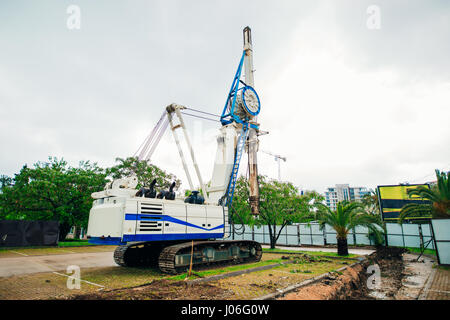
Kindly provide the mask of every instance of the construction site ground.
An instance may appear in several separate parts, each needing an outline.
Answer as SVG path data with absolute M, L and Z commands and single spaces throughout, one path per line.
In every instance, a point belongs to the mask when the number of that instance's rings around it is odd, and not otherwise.
M 277 294 L 290 287 L 298 285 L 322 275 L 326 275 L 319 281 L 273 298 L 284 299 L 443 299 L 449 300 L 449 268 L 436 268 L 432 257 L 421 258 L 420 262 L 415 261 L 418 255 L 391 253 L 374 253 L 373 249 L 366 248 L 372 253 L 365 263 L 356 263 L 358 255 L 352 254 L 350 259 L 336 257 L 334 252 L 297 252 L 298 248 L 277 248 L 278 253 L 266 250 L 260 263 L 220 267 L 210 270 L 197 270 L 187 282 L 185 274 L 174 276 L 161 273 L 157 268 L 122 268 L 115 265 L 112 259 L 113 247 L 107 246 L 87 247 L 26 249 L 0 250 L 0 299 L 175 299 L 221 299 L 256 299 Z M 369 290 L 366 284 L 368 276 L 366 269 L 371 262 L 380 264 L 382 280 L 381 289 Z M 81 289 L 67 289 L 68 275 L 66 269 L 69 264 L 80 265 Z M 229 274 L 241 273 L 257 267 L 267 269 L 216 279 L 210 278 Z M 11 260 L 22 267 L 14 273 L 7 274 L 7 265 L 11 266 Z M 25 268 L 27 264 L 34 266 Z
M 93 299 L 253 299 L 281 288 L 336 269 L 353 262 L 355 260 L 329 257 L 321 257 L 320 251 L 308 256 L 300 254 L 293 255 L 270 253 L 264 253 L 260 262 L 243 265 L 237 265 L 198 271 L 189 280 L 200 279 L 219 274 L 224 274 L 257 267 L 269 266 L 270 269 L 253 272 L 209 282 L 190 284 L 185 280 L 186 274 L 173 276 L 161 273 L 157 268 L 124 268 L 116 266 L 112 260 L 112 247 L 95 247 L 98 252 L 93 253 L 94 246 L 88 248 L 71 248 L 75 253 L 62 253 L 55 249 L 50 251 L 42 249 L 35 249 L 47 254 L 40 256 L 32 249 L 27 249 L 27 256 L 11 258 L 10 254 L 4 253 L 0 255 L 0 269 L 13 259 L 19 259 L 24 266 L 26 260 L 33 260 L 32 264 L 48 269 L 42 272 L 25 273 L 0 277 L 0 299 L 67 299 L 71 298 L 82 299 L 88 298 Z M 66 269 L 75 256 L 83 256 L 86 266 L 90 255 L 109 255 L 111 260 L 111 266 L 91 267 L 80 266 L 81 285 L 80 289 L 67 289 L 68 275 Z M 83 260 L 78 260 L 79 264 L 83 264 Z

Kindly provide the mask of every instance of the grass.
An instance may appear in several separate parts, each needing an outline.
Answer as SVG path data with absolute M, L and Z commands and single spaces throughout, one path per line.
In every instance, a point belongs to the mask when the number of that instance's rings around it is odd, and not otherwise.
M 437 268 L 440 269 L 450 271 L 450 266 L 438 265 Z
M 201 271 L 194 271 L 195 273 L 188 280 L 195 279 L 201 277 L 207 277 L 220 274 L 248 269 L 273 264 L 282 264 L 284 260 L 280 259 L 270 259 L 272 260 L 267 260 L 254 263 L 239 265 L 235 265 L 222 268 L 213 269 Z M 175 276 L 169 277 L 168 279 L 176 281 L 184 280 L 187 276 L 187 273 L 183 273 Z
M 96 244 L 89 243 L 88 240 L 73 240 L 69 241 L 65 240 L 66 241 L 60 242 L 58 243 L 58 247 L 68 247 L 85 246 L 96 246 Z
M 290 250 L 280 249 L 274 248 L 276 249 L 271 249 L 263 248 L 263 252 L 272 253 L 278 252 L 282 253 L 299 254 L 307 254 L 311 256 L 323 256 L 344 258 L 356 258 L 359 256 L 355 254 L 350 254 L 346 256 L 340 256 L 336 253 L 332 252 L 312 251 L 304 251 Z
M 409 252 L 416 253 L 421 253 L 421 249 L 419 248 L 405 247 Z M 430 249 L 425 249 L 423 253 L 429 255 L 437 256 L 436 255 L 436 250 Z

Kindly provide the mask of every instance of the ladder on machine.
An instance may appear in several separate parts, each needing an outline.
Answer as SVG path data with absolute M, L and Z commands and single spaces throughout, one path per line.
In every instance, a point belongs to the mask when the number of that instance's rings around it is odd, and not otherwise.
M 236 152 L 230 180 L 227 190 L 227 205 L 231 204 L 235 189 L 235 185 L 237 180 L 240 162 L 244 149 L 247 139 L 249 131 L 247 125 L 244 125 L 239 136 L 236 148 Z

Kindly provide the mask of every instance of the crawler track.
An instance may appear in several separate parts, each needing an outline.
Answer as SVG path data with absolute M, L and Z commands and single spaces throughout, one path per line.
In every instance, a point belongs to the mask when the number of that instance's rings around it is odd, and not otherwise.
M 126 267 L 159 266 L 160 270 L 165 273 L 175 274 L 185 272 L 189 267 L 191 257 L 192 245 L 194 246 L 192 258 L 193 266 L 196 270 L 221 265 L 237 264 L 260 261 L 262 254 L 262 250 L 261 246 L 258 242 L 245 240 L 234 240 L 232 241 L 200 241 L 177 243 L 165 243 L 145 242 L 135 243 L 117 247 L 114 253 L 114 260 L 118 265 Z

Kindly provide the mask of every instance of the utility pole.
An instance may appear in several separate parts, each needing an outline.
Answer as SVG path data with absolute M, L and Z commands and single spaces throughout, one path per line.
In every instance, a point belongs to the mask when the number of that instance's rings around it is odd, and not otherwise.
M 258 147 L 259 143 L 257 130 L 250 126 L 248 140 L 248 155 L 249 177 L 249 192 L 250 194 L 249 199 L 252 215 L 259 215 L 259 190 L 258 179 L 257 156 Z M 245 84 L 254 88 L 253 52 L 252 47 L 251 30 L 248 26 L 243 29 L 245 58 L 244 60 L 245 74 Z M 256 123 L 256 118 L 255 121 L 251 121 L 249 125 Z

